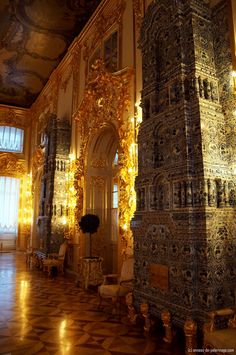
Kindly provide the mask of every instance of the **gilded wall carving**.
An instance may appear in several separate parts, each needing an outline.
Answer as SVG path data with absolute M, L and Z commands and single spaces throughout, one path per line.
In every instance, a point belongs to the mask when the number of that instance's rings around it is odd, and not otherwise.
M 1 106 L 0 104 L 0 124 L 3 125 L 13 126 L 21 128 L 29 127 L 31 123 L 30 118 L 29 111 L 25 109 L 18 109 L 10 108 L 6 106 Z
M 101 13 L 101 14 L 97 16 L 96 20 L 95 29 L 96 29 L 92 35 L 92 38 L 88 41 L 84 42 L 83 47 L 83 59 L 85 60 L 86 64 L 86 77 L 88 73 L 88 61 L 91 56 L 96 48 L 98 47 L 98 45 L 102 43 L 102 39 L 104 38 L 106 33 L 112 26 L 117 25 L 119 29 L 120 30 L 121 30 L 122 22 L 122 17 L 125 9 L 126 3 L 124 0 L 118 0 L 117 4 L 113 10 L 107 14 Z
M 129 106 L 130 102 L 130 93 L 129 85 L 132 75 L 132 70 L 127 69 L 115 74 L 107 72 L 102 61 L 98 60 L 92 68 L 90 72 L 82 103 L 78 109 L 74 114 L 74 118 L 77 122 L 77 127 L 81 137 L 81 141 L 80 164 L 78 164 L 78 172 L 74 175 L 78 182 L 78 186 L 75 179 L 76 189 L 82 194 L 81 188 L 84 189 L 83 180 L 84 176 L 85 162 L 84 158 L 87 154 L 89 141 L 95 134 L 98 130 L 107 125 L 113 125 L 116 129 L 118 133 L 120 146 L 119 153 L 119 160 L 121 185 L 119 202 L 120 216 L 120 233 L 124 244 L 131 244 L 132 236 L 129 226 L 130 219 L 133 213 L 135 206 L 134 195 L 132 190 L 134 182 L 134 163 L 130 155 L 130 148 L 133 141 L 134 134 L 131 121 L 125 118 L 125 113 Z
M 107 167 L 107 163 L 106 159 L 103 159 L 93 158 L 91 162 L 91 167 L 98 168 L 105 168 Z
M 31 167 L 32 175 L 32 187 L 33 191 L 31 192 L 34 192 L 35 184 L 36 177 L 39 170 L 42 170 L 44 163 L 45 156 L 44 153 L 45 153 L 43 148 L 39 147 L 37 148 L 36 148 L 31 158 L 31 163 L 32 169 Z
M 77 229 L 79 228 L 78 223 L 83 213 L 84 190 L 84 175 L 85 171 L 84 170 L 84 157 L 82 154 L 75 162 L 76 168 L 74 178 L 74 187 L 76 192 L 75 196 L 76 198 L 75 217 L 75 225 Z
M 232 89 L 229 82 L 231 68 L 228 35 L 226 2 L 222 1 L 211 13 L 207 3 L 199 2 L 179 2 L 172 0 L 159 0 L 151 3 L 146 13 L 142 26 L 140 44 L 143 56 L 143 82 L 142 99 L 143 119 L 138 136 L 139 164 L 139 171 L 136 181 L 137 208 L 132 225 L 134 236 L 134 248 L 136 259 L 136 272 L 135 301 L 140 304 L 144 298 L 149 302 L 151 311 L 159 316 L 163 308 L 169 309 L 174 322 L 183 325 L 187 317 L 193 316 L 200 324 L 209 310 L 234 305 L 233 291 L 236 280 L 236 267 L 234 255 L 236 251 L 235 198 L 235 180 L 231 163 L 234 158 L 234 148 L 230 141 L 235 142 L 232 115 Z M 152 263 L 167 265 L 169 269 L 169 292 L 150 286 L 149 265 Z M 217 30 L 219 16 L 222 25 L 221 30 Z
M 101 176 L 92 176 L 91 179 L 91 187 L 93 186 L 104 189 L 105 185 L 105 178 Z
M 1 175 L 6 176 L 8 176 L 23 177 L 21 176 L 27 173 L 26 161 L 22 159 L 18 159 L 18 157 L 13 153 L 1 153 L 0 156 L 0 167 Z
M 76 41 L 75 46 L 72 50 L 72 58 L 71 62 L 73 71 L 73 89 L 72 98 L 73 96 L 72 102 L 73 106 L 72 109 L 72 113 L 78 106 L 78 101 L 77 103 L 79 92 L 79 73 L 80 67 L 81 53 L 81 49 L 77 42 Z

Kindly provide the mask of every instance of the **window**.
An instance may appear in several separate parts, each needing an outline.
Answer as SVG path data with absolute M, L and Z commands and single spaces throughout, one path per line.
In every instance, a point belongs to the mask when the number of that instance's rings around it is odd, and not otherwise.
M 8 233 L 17 235 L 18 217 L 19 194 L 20 190 L 20 180 L 15 178 L 6 177 L 0 176 L 0 234 L 6 234 Z
M 118 70 L 118 33 L 116 30 L 104 43 L 104 60 L 106 68 L 113 72 Z
M 105 66 L 109 71 L 113 72 L 117 71 L 119 66 L 118 59 L 118 33 L 119 32 L 115 31 L 108 37 L 106 39 L 103 43 L 102 47 L 100 46 L 95 50 L 90 58 L 89 63 L 89 70 L 96 61 L 98 59 L 103 59 Z
M 118 151 L 116 151 L 113 163 L 115 167 L 116 166 L 118 165 Z
M 23 151 L 23 147 L 24 131 L 21 129 L 15 127 L 5 126 L 0 126 L 0 151 L 15 152 L 20 153 Z
M 118 208 L 118 184 L 116 183 L 113 184 L 112 197 L 112 207 L 114 208 Z
M 112 240 L 113 242 L 117 242 L 118 236 L 118 185 L 117 183 L 113 183 L 112 188 L 112 201 L 111 220 L 111 230 Z

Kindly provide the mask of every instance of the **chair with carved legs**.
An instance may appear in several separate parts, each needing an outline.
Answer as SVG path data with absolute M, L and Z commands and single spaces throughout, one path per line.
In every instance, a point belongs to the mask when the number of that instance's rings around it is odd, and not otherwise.
M 64 243 L 60 245 L 60 248 L 58 253 L 54 253 L 48 254 L 47 258 L 43 259 L 42 264 L 43 262 L 43 271 L 49 272 L 48 273 L 50 276 L 52 273 L 53 268 L 54 268 L 58 271 L 63 273 L 64 271 L 64 264 L 67 247 L 67 243 L 65 241 Z
M 113 307 L 112 313 L 116 313 L 120 314 L 120 305 L 121 298 L 126 296 L 130 292 L 133 287 L 133 282 L 134 278 L 133 273 L 134 263 L 134 259 L 131 255 L 123 262 L 120 275 L 116 274 L 112 274 L 104 275 L 104 279 L 103 283 L 99 287 L 98 291 L 99 299 L 99 308 L 101 305 L 103 299 L 111 299 Z M 110 281 L 115 279 L 117 280 L 115 284 L 110 283 Z M 119 310 L 117 309 L 119 305 Z

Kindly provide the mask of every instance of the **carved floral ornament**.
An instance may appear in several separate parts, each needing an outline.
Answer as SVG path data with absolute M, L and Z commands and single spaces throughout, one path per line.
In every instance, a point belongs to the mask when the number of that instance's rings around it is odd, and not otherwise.
M 75 177 L 75 187 L 82 200 L 81 191 L 83 188 L 85 158 L 88 151 L 88 144 L 90 139 L 96 134 L 98 130 L 105 126 L 112 125 L 116 127 L 118 133 L 120 146 L 119 157 L 119 167 L 120 189 L 119 203 L 120 219 L 120 233 L 124 245 L 128 245 L 132 244 L 132 234 L 129 224 L 135 209 L 135 199 L 134 188 L 135 168 L 134 157 L 130 149 L 134 141 L 134 128 L 131 122 L 124 113 L 127 112 L 130 102 L 130 83 L 133 71 L 130 69 L 126 69 L 114 74 L 107 71 L 102 60 L 97 60 L 90 71 L 83 99 L 79 108 L 73 116 L 77 123 L 79 133 L 81 137 L 81 150 L 76 172 Z M 80 211 L 77 209 L 76 213 L 81 213 L 81 204 Z
M 19 177 L 19 178 L 26 174 L 27 171 L 26 166 L 26 161 L 21 159 L 18 159 L 14 153 L 1 153 L 0 156 L 0 167 L 1 175 L 6 176 L 12 176 Z
M 30 126 L 30 120 L 28 112 L 25 110 L 15 110 L 10 108 L 0 107 L 0 125 L 5 125 L 10 126 L 23 128 L 28 126 L 29 124 Z
M 43 149 L 40 147 L 38 147 L 34 152 L 32 158 L 32 181 L 34 184 L 36 176 L 39 169 L 43 166 L 44 160 L 44 149 Z
M 123 0 L 118 0 L 115 9 L 107 14 L 101 13 L 97 18 L 96 23 L 94 27 L 96 29 L 91 37 L 91 39 L 88 44 L 87 40 L 83 45 L 83 58 L 87 63 L 86 73 L 87 75 L 88 65 L 88 61 L 94 51 L 94 49 L 98 47 L 98 44 L 101 44 L 103 39 L 106 35 L 108 31 L 116 25 L 121 30 L 122 23 L 122 19 L 126 4 L 127 3 Z

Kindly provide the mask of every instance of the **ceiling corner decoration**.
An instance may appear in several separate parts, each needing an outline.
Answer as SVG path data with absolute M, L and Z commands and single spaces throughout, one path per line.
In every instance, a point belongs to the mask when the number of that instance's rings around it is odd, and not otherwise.
M 31 106 L 46 83 L 50 75 L 54 69 L 59 63 L 65 54 L 69 46 L 73 40 L 80 32 L 101 1 L 99 0 L 1 0 L 0 5 L 0 104 L 5 104 L 27 108 Z

